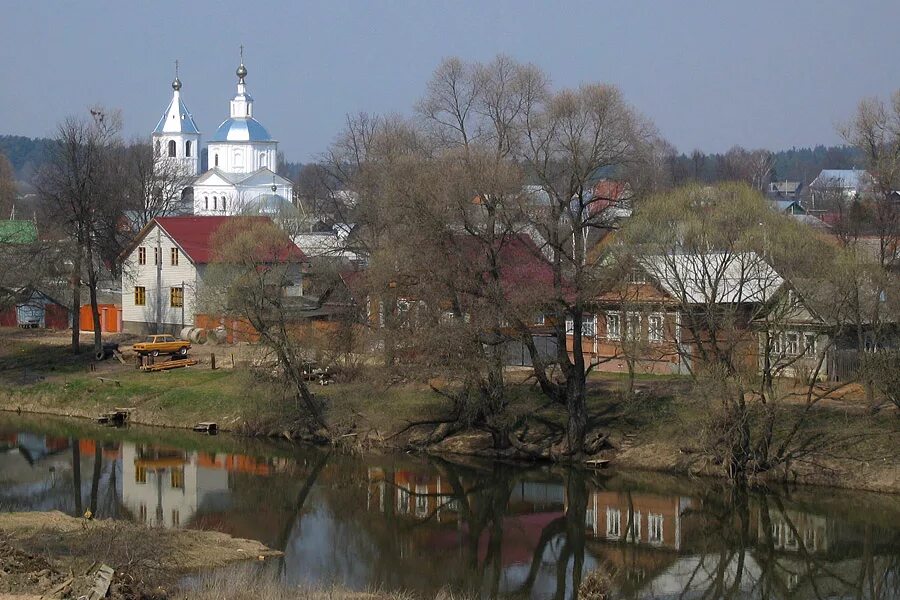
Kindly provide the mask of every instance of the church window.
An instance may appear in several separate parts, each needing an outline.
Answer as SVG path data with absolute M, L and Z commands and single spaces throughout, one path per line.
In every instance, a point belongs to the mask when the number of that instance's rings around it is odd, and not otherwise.
M 208 196 L 205 196 L 204 199 L 204 209 L 207 210 L 209 209 L 209 200 Z
M 171 157 L 175 157 L 176 155 L 176 143 L 173 139 L 168 142 L 168 156 Z
M 222 204 L 221 208 L 224 212 L 226 209 L 226 199 L 224 195 L 222 198 Z
M 185 144 L 185 156 L 187 157 L 191 157 L 191 141 L 186 141 Z
M 243 167 L 243 156 L 241 152 L 237 150 L 234 154 L 234 168 Z
M 214 156 L 214 166 L 217 167 L 219 166 L 219 156 L 220 155 L 216 154 Z
M 160 141 L 156 139 L 155 144 L 155 149 L 154 147 L 155 156 L 159 157 L 160 155 Z
M 266 167 L 267 165 L 267 155 L 263 152 L 260 156 L 260 163 L 261 167 Z
M 217 207 L 218 201 L 217 196 L 213 196 L 213 210 L 217 210 L 218 206 Z

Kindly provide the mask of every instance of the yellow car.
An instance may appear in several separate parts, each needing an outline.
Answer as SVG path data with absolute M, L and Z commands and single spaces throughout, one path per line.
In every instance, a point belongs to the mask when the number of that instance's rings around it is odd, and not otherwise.
M 154 335 L 148 336 L 144 342 L 134 344 L 132 348 L 134 352 L 143 356 L 150 355 L 155 357 L 161 354 L 166 354 L 186 356 L 191 346 L 190 341 L 178 339 L 171 335 L 164 334 L 162 335 Z

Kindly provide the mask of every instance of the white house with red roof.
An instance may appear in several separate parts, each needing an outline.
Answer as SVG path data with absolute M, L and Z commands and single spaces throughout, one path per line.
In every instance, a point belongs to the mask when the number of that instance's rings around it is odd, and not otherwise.
M 180 332 L 181 328 L 194 325 L 197 312 L 197 294 L 202 285 L 207 265 L 212 261 L 214 252 L 212 246 L 214 234 L 226 223 L 235 220 L 269 220 L 269 217 L 215 216 L 180 216 L 155 218 L 139 233 L 127 251 L 123 264 L 122 297 L 122 312 L 123 330 L 130 333 Z M 291 254 L 285 259 L 300 262 L 306 260 L 301 250 L 291 243 Z M 303 288 L 298 269 L 297 296 Z

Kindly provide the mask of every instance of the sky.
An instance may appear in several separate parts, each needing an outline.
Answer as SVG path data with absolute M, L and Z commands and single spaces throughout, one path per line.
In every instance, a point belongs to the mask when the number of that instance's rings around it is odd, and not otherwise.
M 558 90 L 593 81 L 615 84 L 634 107 L 654 122 L 662 135 L 682 151 L 723 152 L 735 144 L 772 149 L 841 143 L 835 126 L 850 117 L 861 97 L 887 97 L 900 87 L 900 0 L 693 1 L 476 1 L 346 1 L 314 2 L 262 0 L 191 2 L 108 0 L 4 2 L 0 33 L 0 134 L 52 137 L 56 123 L 97 103 L 122 110 L 127 137 L 148 137 L 170 100 L 175 59 L 179 60 L 182 96 L 207 140 L 228 114 L 228 102 L 235 92 L 239 45 L 244 44 L 248 89 L 255 99 L 254 114 L 276 139 L 288 160 L 306 162 L 323 153 L 341 130 L 347 115 L 360 112 L 409 114 L 441 59 L 452 56 L 471 61 L 487 61 L 500 53 L 542 67 Z

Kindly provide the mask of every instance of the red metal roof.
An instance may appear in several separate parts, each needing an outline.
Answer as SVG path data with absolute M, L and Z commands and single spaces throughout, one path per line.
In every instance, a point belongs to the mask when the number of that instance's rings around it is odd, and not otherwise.
M 178 244 L 191 261 L 197 264 L 205 264 L 213 261 L 212 238 L 217 231 L 227 223 L 242 222 L 249 224 L 264 222 L 272 223 L 271 218 L 260 216 L 185 216 L 181 217 L 162 217 L 155 219 L 156 223 Z M 307 259 L 302 251 L 285 235 L 285 252 L 277 258 L 283 261 L 303 261 Z

